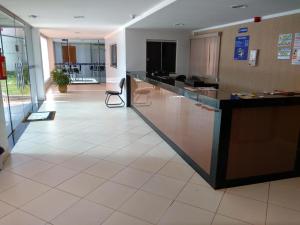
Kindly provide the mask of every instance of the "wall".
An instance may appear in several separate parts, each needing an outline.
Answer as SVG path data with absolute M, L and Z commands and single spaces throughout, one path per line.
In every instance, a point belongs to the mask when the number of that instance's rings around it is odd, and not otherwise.
M 38 101 L 42 101 L 46 99 L 44 82 L 43 69 L 42 56 L 40 38 L 40 32 L 38 28 L 32 28 L 31 32 L 32 36 L 32 41 L 30 41 L 28 48 L 32 48 L 32 53 L 33 59 L 30 65 L 33 65 L 35 73 L 34 72 L 35 78 L 30 82 L 35 81 L 37 96 Z
M 5 118 L 4 109 L 2 98 L 2 94 L 1 85 L 0 86 L 0 146 L 4 148 L 6 152 L 9 152 L 8 145 L 7 135 L 6 128 L 5 124 L 6 124 Z
M 146 40 L 166 40 L 177 41 L 177 48 L 176 71 L 177 74 L 188 74 L 189 56 L 190 42 L 189 40 L 190 36 L 190 32 L 186 31 L 172 30 L 166 30 L 136 29 L 126 29 L 126 59 L 127 71 L 146 71 Z
M 293 15 L 264 20 L 260 23 L 251 23 L 233 26 L 209 31 L 210 32 L 222 31 L 219 74 L 221 87 L 234 89 L 238 91 L 242 90 L 251 91 L 270 91 L 276 89 L 292 90 L 290 91 L 300 90 L 300 65 L 291 65 L 291 60 L 277 60 L 277 49 L 278 35 L 281 33 L 293 33 L 300 32 L 300 14 Z M 238 29 L 241 27 L 248 27 L 250 38 L 250 49 L 259 49 L 258 65 L 255 67 L 249 67 L 247 61 L 234 61 L 233 59 L 235 38 L 238 34 Z
M 48 47 L 49 63 L 50 71 L 53 71 L 55 68 L 55 60 L 54 49 L 53 40 L 49 38 L 47 39 Z
M 126 48 L 127 50 L 126 44 L 125 29 L 122 29 L 105 38 L 105 54 L 106 74 L 106 79 L 107 83 L 117 83 L 119 82 L 121 78 L 126 77 Z M 115 68 L 110 65 L 111 61 L 110 56 L 110 46 L 113 44 L 117 44 L 117 68 Z

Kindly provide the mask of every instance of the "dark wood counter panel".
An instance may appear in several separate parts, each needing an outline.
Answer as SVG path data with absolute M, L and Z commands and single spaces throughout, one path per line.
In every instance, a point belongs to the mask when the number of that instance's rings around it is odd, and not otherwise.
M 273 96 L 257 99 L 231 99 L 225 96 L 226 94 L 219 92 L 218 96 L 207 93 L 192 93 L 181 88 L 174 87 L 132 74 L 127 75 L 127 90 L 128 106 L 132 107 L 163 139 L 173 147 L 184 160 L 188 163 L 209 183 L 215 188 L 221 188 L 291 177 L 300 176 L 300 143 L 300 97 Z

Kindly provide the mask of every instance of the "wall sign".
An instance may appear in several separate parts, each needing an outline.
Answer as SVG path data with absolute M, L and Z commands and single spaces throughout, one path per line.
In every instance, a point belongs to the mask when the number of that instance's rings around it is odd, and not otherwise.
M 246 36 L 240 36 L 236 37 L 235 42 L 234 59 L 235 60 L 247 60 L 248 58 L 249 41 L 250 37 L 248 35 Z
M 258 53 L 260 51 L 256 50 L 250 50 L 250 53 L 248 62 L 249 66 L 255 66 L 257 65 L 257 61 Z
M 295 33 L 294 44 L 293 52 L 292 57 L 292 64 L 295 65 L 300 65 L 300 33 Z
M 277 43 L 278 48 L 277 55 L 277 59 L 282 60 L 286 60 L 290 59 L 291 53 L 292 37 L 292 33 L 288 33 L 290 34 L 280 34 L 278 40 L 278 45 Z
M 282 48 L 278 48 L 277 59 L 283 60 L 290 59 L 291 52 L 291 48 L 289 47 L 280 47 Z
M 247 33 L 248 31 L 248 27 L 242 27 L 241 29 L 240 27 L 238 33 Z

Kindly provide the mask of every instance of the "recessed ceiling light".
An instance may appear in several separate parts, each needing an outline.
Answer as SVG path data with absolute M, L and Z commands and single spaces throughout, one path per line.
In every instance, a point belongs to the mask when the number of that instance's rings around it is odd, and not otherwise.
M 177 23 L 173 26 L 178 27 L 182 27 L 186 25 L 183 23 Z
M 31 14 L 33 15 L 29 15 L 29 17 L 34 19 L 38 17 L 39 16 L 35 15 Z
M 80 16 L 75 16 L 72 18 L 77 19 L 84 19 L 85 17 L 86 16 L 78 15 Z
M 236 9 L 243 9 L 248 7 L 248 5 L 244 4 L 239 4 L 235 5 L 231 5 L 231 8 Z

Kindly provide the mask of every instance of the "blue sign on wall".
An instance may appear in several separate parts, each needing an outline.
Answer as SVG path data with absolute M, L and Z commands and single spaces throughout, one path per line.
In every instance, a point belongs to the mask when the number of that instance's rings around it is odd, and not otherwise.
M 246 27 L 242 27 L 244 28 L 239 28 L 239 33 L 247 33 L 248 32 L 248 28 Z
M 249 41 L 250 38 L 249 35 L 247 36 L 240 36 L 236 37 L 235 42 L 234 59 L 235 60 L 246 60 L 248 59 Z

